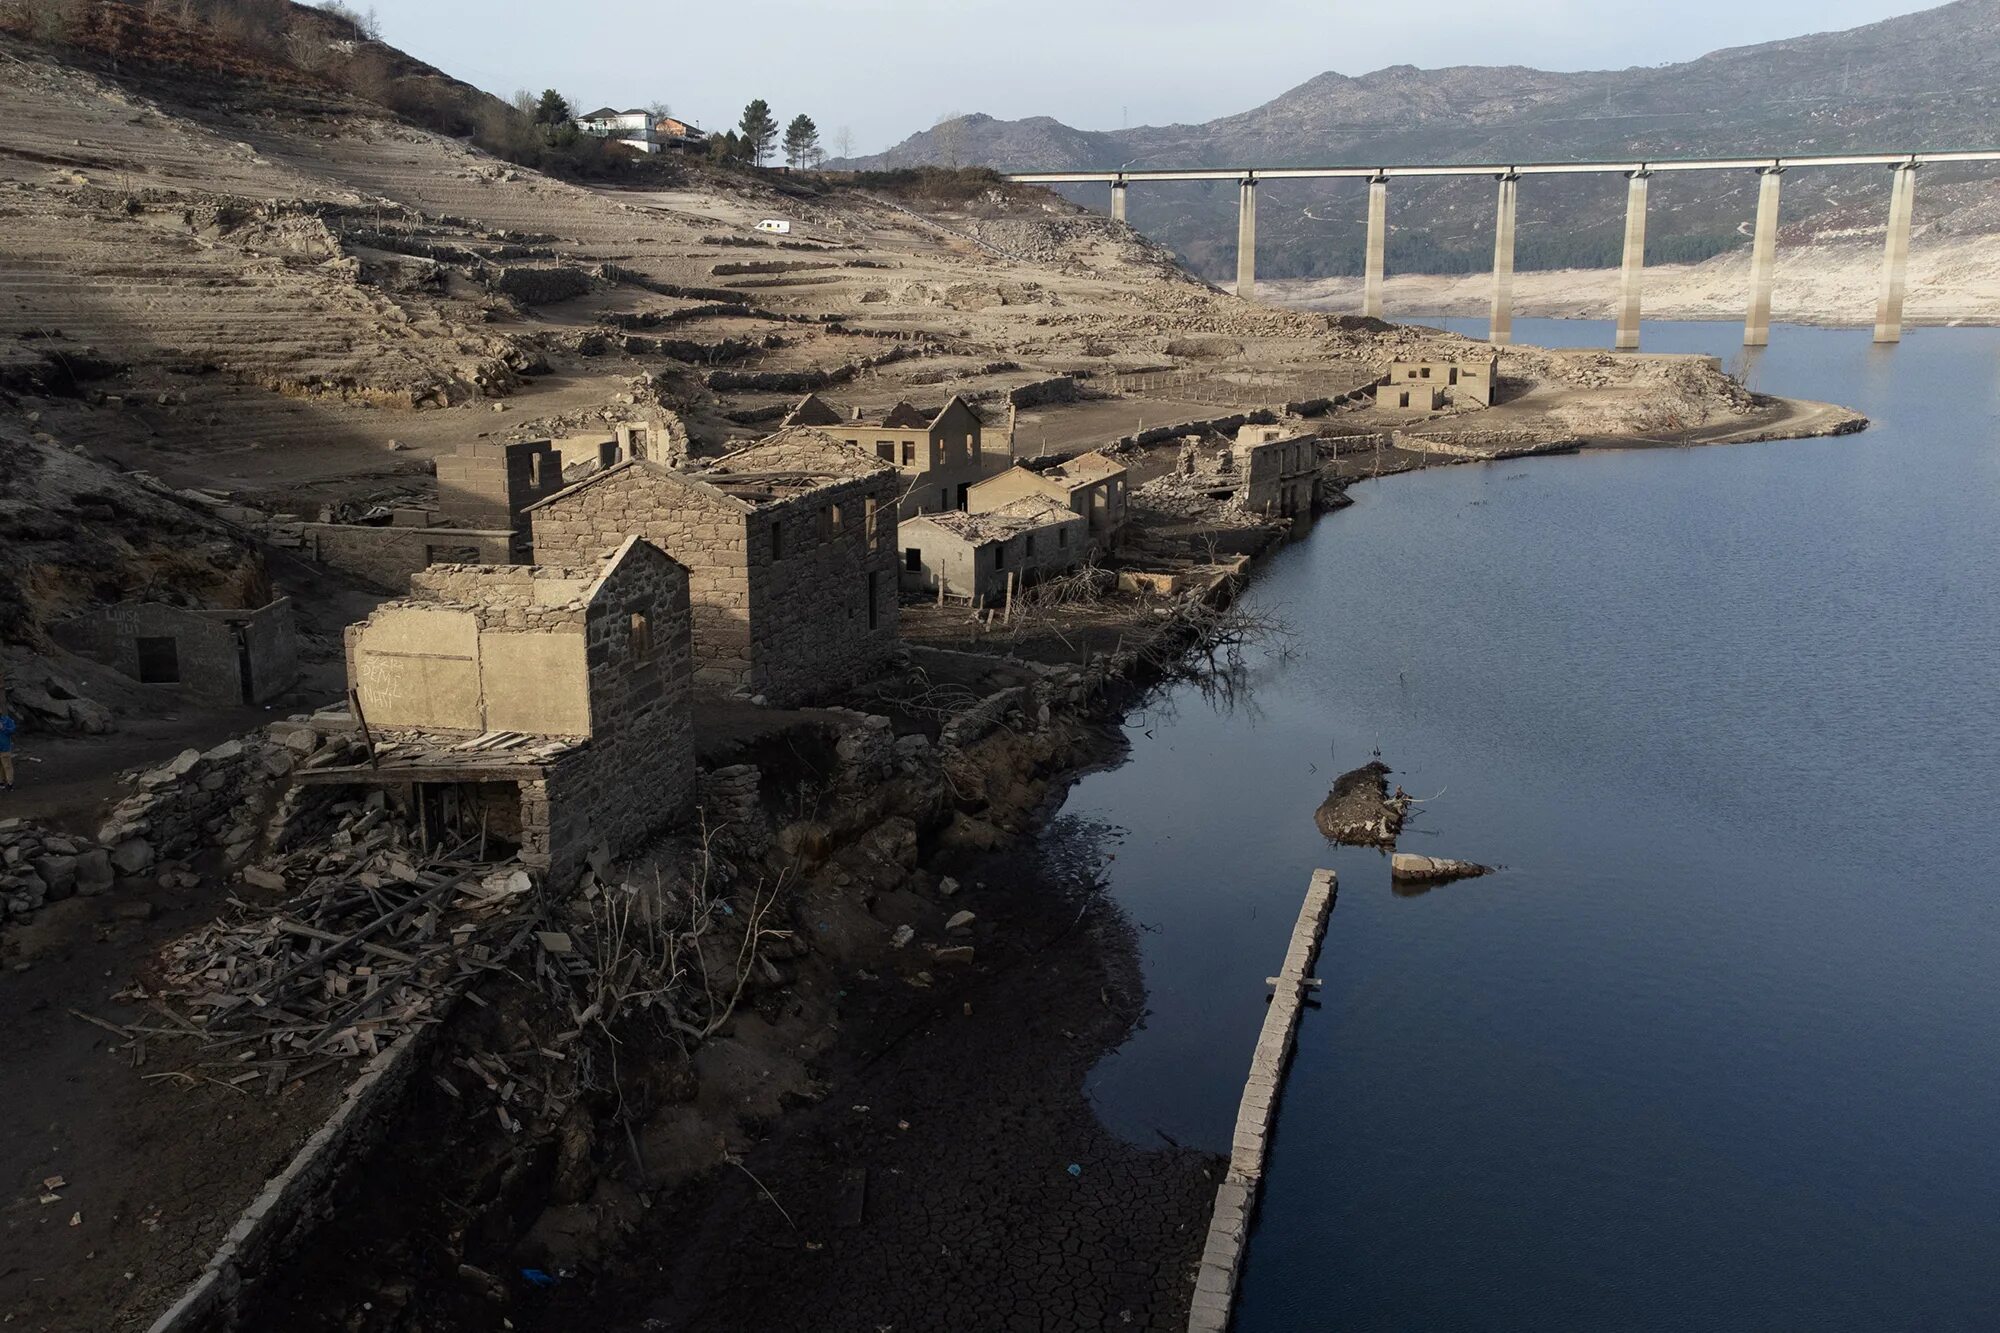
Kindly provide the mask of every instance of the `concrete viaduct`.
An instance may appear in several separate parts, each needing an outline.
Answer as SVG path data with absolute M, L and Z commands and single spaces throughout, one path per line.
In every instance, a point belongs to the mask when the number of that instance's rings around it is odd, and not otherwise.
M 1649 177 L 1664 172 L 1755 171 L 1761 176 L 1744 344 L 1761 347 L 1768 342 L 1782 175 L 1791 169 L 1877 165 L 1891 172 L 1888 227 L 1874 335 L 1877 342 L 1900 342 L 1916 172 L 1930 163 L 2000 162 L 2000 150 L 1617 162 L 1353 167 L 1236 168 L 1009 173 L 1008 180 L 1031 184 L 1105 183 L 1111 187 L 1111 216 L 1124 221 L 1127 189 L 1134 182 L 1234 180 L 1240 189 L 1236 293 L 1247 298 L 1255 291 L 1256 194 L 1259 181 L 1356 178 L 1369 183 L 1363 315 L 1382 317 L 1387 236 L 1387 188 L 1392 178 L 1489 176 L 1499 182 L 1489 341 L 1500 346 L 1511 342 L 1517 189 L 1522 177 L 1544 175 L 1619 174 L 1629 181 L 1615 348 L 1638 349 Z

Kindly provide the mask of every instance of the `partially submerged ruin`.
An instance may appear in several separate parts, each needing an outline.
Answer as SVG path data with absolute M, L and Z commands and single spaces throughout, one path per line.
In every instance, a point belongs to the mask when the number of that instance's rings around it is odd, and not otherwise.
M 367 762 L 309 769 L 297 775 L 302 784 L 398 788 L 430 847 L 455 847 L 474 835 L 484 844 L 517 847 L 522 862 L 563 883 L 577 875 L 594 854 L 626 854 L 689 813 L 695 790 L 688 571 L 655 546 L 628 536 L 605 563 L 593 566 L 434 567 L 413 577 L 411 597 L 384 604 L 346 635 L 351 697 L 370 752 Z
M 898 540 L 903 550 L 902 587 L 907 591 L 970 599 L 976 607 L 996 603 L 1018 588 L 1076 567 L 1085 558 L 1089 546 L 1087 519 L 1044 495 L 1029 495 L 982 513 L 943 512 L 923 515 L 900 523 Z
M 990 452 L 983 419 L 963 397 L 955 394 L 939 409 L 927 412 L 903 400 L 878 416 L 865 416 L 858 407 L 846 416 L 817 395 L 808 394 L 788 413 L 782 424 L 824 429 L 828 434 L 895 467 L 903 484 L 898 506 L 900 517 L 966 509 L 971 486 L 1004 470 L 1013 461 L 1007 454 Z
M 975 514 L 994 511 L 1019 499 L 1040 496 L 1057 502 L 1086 520 L 1089 538 L 1099 549 L 1114 549 L 1126 522 L 1129 490 L 1126 467 L 1099 452 L 1089 451 L 1040 470 L 1019 465 L 970 487 L 967 509 Z
M 569 564 L 588 562 L 634 533 L 681 561 L 690 573 L 695 679 L 702 686 L 788 704 L 839 691 L 877 674 L 898 646 L 896 474 L 888 465 L 817 430 L 795 426 L 694 469 L 678 472 L 651 461 L 632 459 L 531 506 L 534 539 L 540 559 Z

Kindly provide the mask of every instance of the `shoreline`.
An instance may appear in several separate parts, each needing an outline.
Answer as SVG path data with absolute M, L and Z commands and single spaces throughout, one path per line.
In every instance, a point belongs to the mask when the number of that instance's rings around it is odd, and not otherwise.
M 1089 1071 L 1146 1021 L 1148 995 L 1135 927 L 1095 878 L 1098 829 L 1066 827 L 1061 807 L 1081 779 L 1129 760 L 1123 729 L 1138 703 L 1166 682 L 1135 657 L 1132 671 L 1056 722 L 1064 735 L 1036 800 L 992 819 L 1011 838 L 987 853 L 940 841 L 917 877 L 956 877 L 967 889 L 944 904 L 913 893 L 901 874 L 843 889 L 887 920 L 973 910 L 969 965 L 908 972 L 820 956 L 820 1004 L 833 1040 L 811 1053 L 780 1041 L 785 1017 L 760 1001 L 734 1037 L 701 1046 L 694 1062 L 810 1066 L 809 1087 L 764 1098 L 751 1139 L 657 1189 L 614 1183 L 626 1145 L 605 1145 L 606 1177 L 587 1201 L 543 1208 L 554 1164 L 503 1176 L 498 1219 L 446 1194 L 478 1175 L 467 1143 L 439 1143 L 428 1162 L 390 1172 L 356 1170 L 308 1252 L 266 1275 L 251 1321 L 331 1333 L 361 1303 L 484 1327 L 501 1311 L 527 1333 L 572 1329 L 907 1328 L 1002 1329 L 1090 1310 L 1097 1326 L 1184 1329 L 1224 1157 L 1173 1143 L 1130 1145 L 1104 1128 L 1085 1090 Z M 1795 428 L 1855 417 L 1831 405 L 1777 398 L 1777 416 L 1686 440 L 1622 441 L 1635 448 L 1823 434 Z M 455 1129 L 469 1113 L 420 1077 L 396 1121 Z M 493 1018 L 461 1008 L 441 1035 L 440 1052 L 512 1044 L 479 1029 Z M 1297 537 L 1275 523 L 1237 574 L 1214 584 L 1233 600 L 1269 555 Z M 1377 476 L 1493 459 L 1400 451 Z M 1349 503 L 1342 488 L 1372 474 L 1329 463 L 1326 516 Z M 1004 728 L 980 761 L 997 772 L 1020 764 Z M 636 1165 L 660 1150 L 647 1124 L 629 1147 Z M 546 1289 L 511 1279 L 526 1268 L 556 1276 Z M 1529 453 L 1619 446 L 1568 440 Z M 443 1203 L 412 1217 L 411 1191 Z M 805 996 L 810 955 L 797 964 L 796 989 Z M 509 1218 L 485 1243 L 476 1235 Z

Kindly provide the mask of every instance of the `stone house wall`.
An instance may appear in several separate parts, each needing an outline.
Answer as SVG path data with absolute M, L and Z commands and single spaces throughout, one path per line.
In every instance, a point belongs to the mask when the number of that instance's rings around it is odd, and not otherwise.
M 51 626 L 51 636 L 72 652 L 109 666 L 141 684 L 186 691 L 198 698 L 220 705 L 267 702 L 294 687 L 298 678 L 296 635 L 289 598 L 256 609 L 188 608 L 138 601 L 119 602 Z
M 914 592 L 935 592 L 941 576 L 948 596 L 971 598 L 976 605 L 996 604 L 1005 598 L 1010 574 L 1017 576 L 1017 588 L 1077 566 L 1089 545 L 1086 520 L 1073 516 L 998 539 L 976 542 L 922 516 L 901 524 L 899 530 L 901 588 Z
M 538 557 L 551 563 L 578 565 L 599 559 L 632 535 L 640 535 L 681 563 L 689 574 L 695 681 L 706 688 L 731 689 L 748 681 L 751 664 L 751 604 L 744 506 L 710 487 L 694 485 L 654 467 L 623 465 L 597 484 L 578 487 L 535 509 L 531 515 Z
M 789 705 L 841 690 L 879 674 L 900 643 L 895 473 L 883 472 L 826 486 L 761 508 L 748 518 L 748 573 L 750 593 L 751 669 L 744 687 L 774 704 Z M 775 552 L 770 532 L 782 529 Z
M 468 441 L 456 453 L 440 456 L 436 462 L 438 512 L 452 522 L 473 529 L 505 529 L 525 535 L 527 524 L 522 512 L 529 506 L 563 488 L 561 455 L 549 440 L 507 443 Z
M 643 465 L 624 465 L 533 510 L 534 537 L 540 558 L 574 564 L 597 558 L 630 535 L 640 535 L 686 566 L 689 574 L 695 683 L 710 690 L 740 689 L 785 705 L 849 686 L 879 671 L 898 643 L 895 474 L 887 471 L 826 486 L 752 509 L 698 478 Z M 784 469 L 780 453 L 771 460 L 773 470 Z
M 300 548 L 303 554 L 324 564 L 352 573 L 385 590 L 400 591 L 409 586 L 412 574 L 434 563 L 507 564 L 526 557 L 525 544 L 518 543 L 512 530 L 497 530 L 321 524 L 302 524 Z

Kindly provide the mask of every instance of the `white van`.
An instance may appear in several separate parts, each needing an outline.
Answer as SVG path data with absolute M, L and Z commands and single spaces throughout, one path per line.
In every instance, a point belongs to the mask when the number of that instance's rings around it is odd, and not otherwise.
M 791 234 L 791 224 L 788 220 L 778 219 L 764 219 L 755 224 L 758 231 L 780 234 Z

